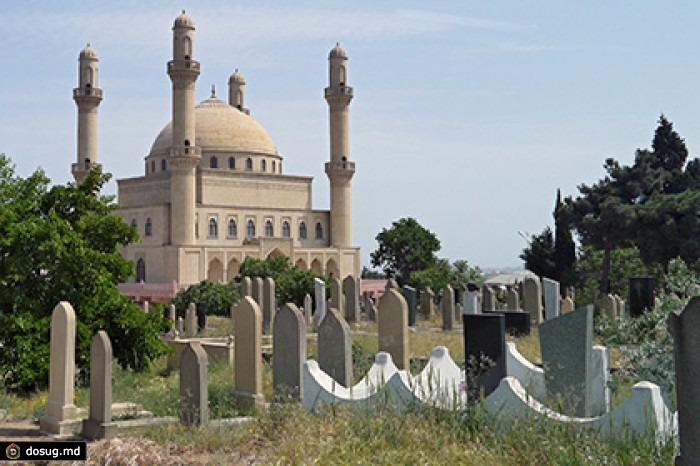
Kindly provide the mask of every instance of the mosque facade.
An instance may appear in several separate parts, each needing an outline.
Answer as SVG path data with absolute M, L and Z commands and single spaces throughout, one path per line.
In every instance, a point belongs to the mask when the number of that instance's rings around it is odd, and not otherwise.
M 195 90 L 201 67 L 194 54 L 195 25 L 184 11 L 173 24 L 173 57 L 167 64 L 167 72 L 172 84 L 172 120 L 160 131 L 145 159 L 144 175 L 118 180 L 118 214 L 138 231 L 141 240 L 122 249 L 122 254 L 136 265 L 136 282 L 192 284 L 205 279 L 221 282 L 229 281 L 238 275 L 240 264 L 248 257 L 260 259 L 284 254 L 297 266 L 320 274 L 340 277 L 360 275 L 360 249 L 352 245 L 351 182 L 356 169 L 349 152 L 349 104 L 353 97 L 353 88 L 347 85 L 348 55 L 339 44 L 329 54 L 329 85 L 323 90 L 329 107 L 330 159 L 324 164 L 330 187 L 330 210 L 314 209 L 312 205 L 312 177 L 283 174 L 283 159 L 266 130 L 252 117 L 245 105 L 245 79 L 238 69 L 230 76 L 227 101 L 217 98 L 213 89 L 211 97 L 196 105 Z M 79 55 L 79 87 L 73 91 L 78 110 L 77 162 L 72 165 L 72 172 L 78 184 L 93 167 L 100 167 L 97 156 L 97 111 L 104 94 L 98 86 L 98 56 L 89 45 Z

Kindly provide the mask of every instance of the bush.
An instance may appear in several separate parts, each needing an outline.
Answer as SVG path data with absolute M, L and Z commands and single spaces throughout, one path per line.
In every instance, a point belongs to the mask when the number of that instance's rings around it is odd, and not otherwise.
M 237 286 L 233 283 L 223 284 L 216 283 L 206 280 L 185 289 L 180 290 L 172 302 L 176 308 L 176 315 L 184 317 L 186 310 L 190 303 L 202 303 L 206 305 L 207 315 L 230 316 L 230 309 L 232 305 L 240 299 L 240 293 Z

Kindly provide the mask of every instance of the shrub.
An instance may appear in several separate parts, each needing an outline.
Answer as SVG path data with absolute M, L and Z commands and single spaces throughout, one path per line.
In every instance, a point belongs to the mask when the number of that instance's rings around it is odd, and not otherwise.
M 216 283 L 206 280 L 185 289 L 180 290 L 171 303 L 175 305 L 177 316 L 185 316 L 186 309 L 190 303 L 202 303 L 206 305 L 207 313 L 209 315 L 229 316 L 231 306 L 240 299 L 240 293 L 237 286 L 233 283 L 223 284 Z

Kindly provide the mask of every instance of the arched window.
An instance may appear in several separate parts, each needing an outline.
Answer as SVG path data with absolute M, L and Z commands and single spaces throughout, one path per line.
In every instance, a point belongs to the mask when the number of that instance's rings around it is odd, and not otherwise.
M 148 218 L 147 218 L 145 226 L 145 236 L 152 236 L 152 221 L 150 217 Z
M 218 236 L 218 227 L 216 219 L 212 218 L 209 221 L 209 223 L 208 236 L 214 238 Z
M 282 236 L 287 238 L 291 236 L 290 227 L 289 222 L 285 221 L 284 221 L 282 225 Z
M 255 224 L 253 220 L 248 220 L 246 228 L 246 237 L 251 238 L 255 237 L 256 233 L 255 228 Z
M 253 168 L 253 162 L 251 158 L 247 158 L 246 161 L 246 169 L 247 171 L 251 171 Z
M 228 237 L 233 238 L 237 237 L 237 227 L 236 223 L 234 219 L 230 219 L 228 223 Z
M 265 236 L 270 237 L 274 236 L 274 231 L 272 223 L 270 220 L 267 220 L 265 224 Z
M 299 235 L 300 239 L 306 239 L 307 237 L 307 228 L 305 222 L 302 221 L 299 226 Z
M 229 157 L 228 162 L 229 169 L 234 170 L 235 168 L 235 158 L 233 157 Z
M 161 164 L 161 170 L 164 171 L 167 169 L 167 163 L 166 159 L 162 159 Z
M 155 173 L 156 169 L 156 165 L 155 160 L 152 160 L 151 163 L 151 173 Z
M 146 280 L 146 271 L 145 262 L 144 260 L 140 258 L 137 262 L 136 267 L 136 281 L 139 282 L 145 282 Z
M 322 239 L 323 237 L 323 228 L 320 222 L 317 222 L 316 225 L 315 229 L 316 235 L 316 239 Z
M 131 227 L 133 228 L 137 228 L 137 220 L 134 218 L 132 218 L 131 223 Z
M 272 161 L 271 170 L 272 173 L 276 173 L 276 162 L 274 161 Z
M 183 52 L 184 50 L 185 59 L 189 60 L 192 54 L 192 42 L 190 38 L 191 37 L 185 36 L 183 39 Z
M 261 171 L 265 172 L 267 167 L 267 163 L 266 160 L 263 159 L 261 162 Z
M 218 161 L 217 157 L 213 156 L 210 159 L 210 168 L 214 168 L 212 169 L 218 168 Z

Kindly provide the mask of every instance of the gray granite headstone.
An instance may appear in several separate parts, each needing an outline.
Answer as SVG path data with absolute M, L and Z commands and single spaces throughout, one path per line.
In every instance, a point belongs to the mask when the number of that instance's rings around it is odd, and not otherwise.
M 246 276 L 245 276 L 241 278 L 240 285 L 240 293 L 241 297 L 252 296 L 252 281 L 250 277 Z
M 676 460 L 676 465 L 696 465 L 700 456 L 700 395 L 700 331 L 700 297 L 693 297 L 680 314 L 671 313 L 668 318 L 668 327 L 674 341 L 675 370 L 678 416 L 678 425 L 680 449 L 680 453 Z
M 417 303 L 417 294 L 416 289 L 407 285 L 404 285 L 403 290 L 403 296 L 408 306 L 408 325 L 412 327 L 415 326 L 416 321 Z
M 483 285 L 482 290 L 482 312 L 492 311 L 496 311 L 496 297 L 495 293 L 493 289 L 487 285 Z
M 368 320 L 373 321 L 377 321 L 377 310 L 376 306 L 372 297 L 369 293 L 364 293 L 364 307 L 366 315 Z
M 350 328 L 345 320 L 335 308 L 329 308 L 319 326 L 318 333 L 318 357 L 319 367 L 337 382 L 346 387 L 353 386 L 352 363 L 352 340 Z
M 421 306 L 420 304 L 421 313 L 427 320 L 433 315 L 434 311 L 434 293 L 430 287 L 426 287 L 420 294 Z
M 340 279 L 336 277 L 331 279 L 331 294 L 330 299 L 331 303 L 330 307 L 339 310 L 340 314 L 344 316 L 344 307 L 345 307 L 343 291 L 342 287 L 342 283 Z
M 261 306 L 263 321 L 262 326 L 264 334 L 269 334 L 276 312 L 276 285 L 274 279 L 271 277 L 266 277 L 263 282 L 262 304 Z
M 316 331 L 320 323 L 326 315 L 326 305 L 327 301 L 326 294 L 326 285 L 324 281 L 320 279 L 316 278 L 314 281 L 314 299 L 316 308 L 313 319 L 313 326 Z
M 560 286 L 559 282 L 547 278 L 543 278 L 542 285 L 543 285 L 544 305 L 545 320 L 553 319 L 560 316 Z
M 180 419 L 183 424 L 190 425 L 200 425 L 207 424 L 209 419 L 208 402 L 208 357 L 206 352 L 198 341 L 190 341 L 180 355 L 180 369 L 179 373 L 180 383 Z
M 359 280 L 349 274 L 342 282 L 345 299 L 345 317 L 348 322 L 359 322 L 360 318 L 359 284 Z
M 258 306 L 262 307 L 262 299 L 264 284 L 262 277 L 252 277 L 252 297 L 258 305 Z
M 506 301 L 508 310 L 515 311 L 520 310 L 520 302 L 518 292 L 512 287 L 507 290 L 506 295 Z
M 542 300 L 541 285 L 539 279 L 535 277 L 529 277 L 524 280 L 522 288 L 523 294 L 522 306 L 524 311 L 530 313 L 532 325 L 533 324 L 538 326 L 542 319 Z
M 653 277 L 629 277 L 629 291 L 630 313 L 631 317 L 636 317 L 642 314 L 647 309 L 654 309 L 654 281 Z
M 312 318 L 313 314 L 313 300 L 309 294 L 307 293 L 304 298 L 304 312 L 305 320 L 307 325 L 311 323 Z
M 572 312 L 546 321 L 539 326 L 539 333 L 541 353 L 545 374 L 545 385 L 548 396 L 551 400 L 561 399 L 564 414 L 580 417 L 590 417 L 592 413 L 592 381 L 593 377 L 592 356 L 593 332 L 593 317 L 594 309 L 592 305 L 587 305 L 579 308 Z
M 454 296 L 454 292 L 451 286 L 449 284 L 443 288 L 442 297 L 440 305 L 441 307 L 443 324 L 442 327 L 443 330 L 452 330 L 454 326 L 454 317 L 455 309 Z
M 288 303 L 279 310 L 273 322 L 273 387 L 276 395 L 289 396 L 299 399 L 303 391 L 303 374 L 302 367 L 306 359 L 306 325 L 304 317 L 301 312 L 294 304 Z
M 463 303 L 464 301 L 463 310 L 463 314 L 475 314 L 480 313 L 478 299 L 478 292 L 467 292 L 463 294 Z

